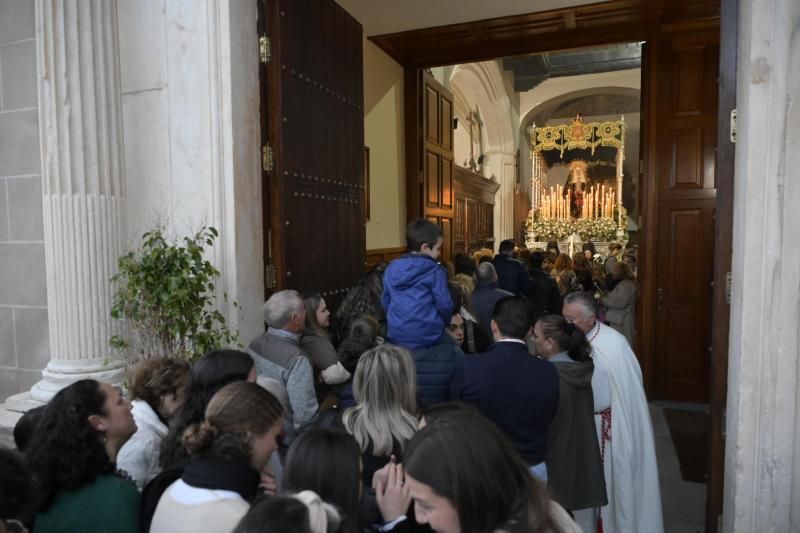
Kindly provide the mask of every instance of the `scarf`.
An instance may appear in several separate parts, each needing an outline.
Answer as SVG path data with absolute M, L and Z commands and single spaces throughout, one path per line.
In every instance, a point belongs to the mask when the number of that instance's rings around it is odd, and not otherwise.
M 184 482 L 193 487 L 217 490 L 224 490 L 233 491 L 241 495 L 247 502 L 252 502 L 257 497 L 260 480 L 260 473 L 251 466 L 242 461 L 203 456 L 194 459 L 187 465 L 181 478 Z

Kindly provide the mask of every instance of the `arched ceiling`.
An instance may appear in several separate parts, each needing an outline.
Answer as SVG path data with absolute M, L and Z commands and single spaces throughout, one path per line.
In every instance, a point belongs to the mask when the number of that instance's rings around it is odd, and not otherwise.
M 626 87 L 597 87 L 564 93 L 544 102 L 528 111 L 520 120 L 521 131 L 525 133 L 532 123 L 543 124 L 552 118 L 568 118 L 576 116 L 578 112 L 586 116 L 601 114 L 619 114 L 640 112 L 640 90 Z

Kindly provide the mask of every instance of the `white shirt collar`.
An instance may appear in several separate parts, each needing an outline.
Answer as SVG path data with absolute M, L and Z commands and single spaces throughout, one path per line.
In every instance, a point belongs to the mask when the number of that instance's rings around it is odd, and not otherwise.
M 504 338 L 506 339 L 502 339 L 495 341 L 496 343 L 503 342 L 509 342 L 518 343 L 527 346 L 527 345 L 524 340 L 517 339 L 513 338 Z

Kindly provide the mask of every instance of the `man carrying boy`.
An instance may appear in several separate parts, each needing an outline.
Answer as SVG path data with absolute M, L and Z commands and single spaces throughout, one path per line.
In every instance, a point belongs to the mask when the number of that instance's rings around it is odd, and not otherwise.
M 428 220 L 420 219 L 410 224 L 407 229 L 407 242 L 410 253 L 391 262 L 384 275 L 383 305 L 387 311 L 387 337 L 390 342 L 410 349 L 415 363 L 420 404 L 423 408 L 438 403 L 448 401 L 451 383 L 463 364 L 464 354 L 444 329 L 450 322 L 453 312 L 453 302 L 449 293 L 445 269 L 437 262 L 441 250 L 443 239 L 440 229 Z

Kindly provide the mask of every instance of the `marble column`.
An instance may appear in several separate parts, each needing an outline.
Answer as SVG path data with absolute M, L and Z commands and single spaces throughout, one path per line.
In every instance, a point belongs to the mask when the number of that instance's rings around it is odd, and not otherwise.
M 115 0 L 36 0 L 36 18 L 39 106 L 42 167 L 44 227 L 51 359 L 43 373 L 43 379 L 31 389 L 31 398 L 44 403 L 63 387 L 79 379 L 92 378 L 109 382 L 121 382 L 123 365 L 115 358 L 108 341 L 119 326 L 110 317 L 112 290 L 110 279 L 116 270 L 116 260 L 121 253 L 124 236 L 125 212 L 119 69 L 119 49 L 117 39 L 117 5 Z
M 733 276 L 731 308 L 723 532 L 777 532 L 800 531 L 800 390 L 797 383 L 800 372 L 800 252 L 797 235 L 800 219 L 800 67 L 800 3 L 796 0 L 740 0 L 737 84 L 737 133 L 734 187 Z
M 495 150 L 491 148 L 485 151 L 486 159 L 486 167 L 483 175 L 488 178 L 494 177 L 497 182 L 501 185 L 495 196 L 494 217 L 495 252 L 503 239 L 514 239 L 515 229 L 514 225 L 515 177 L 516 153 L 509 149 L 499 149 Z

